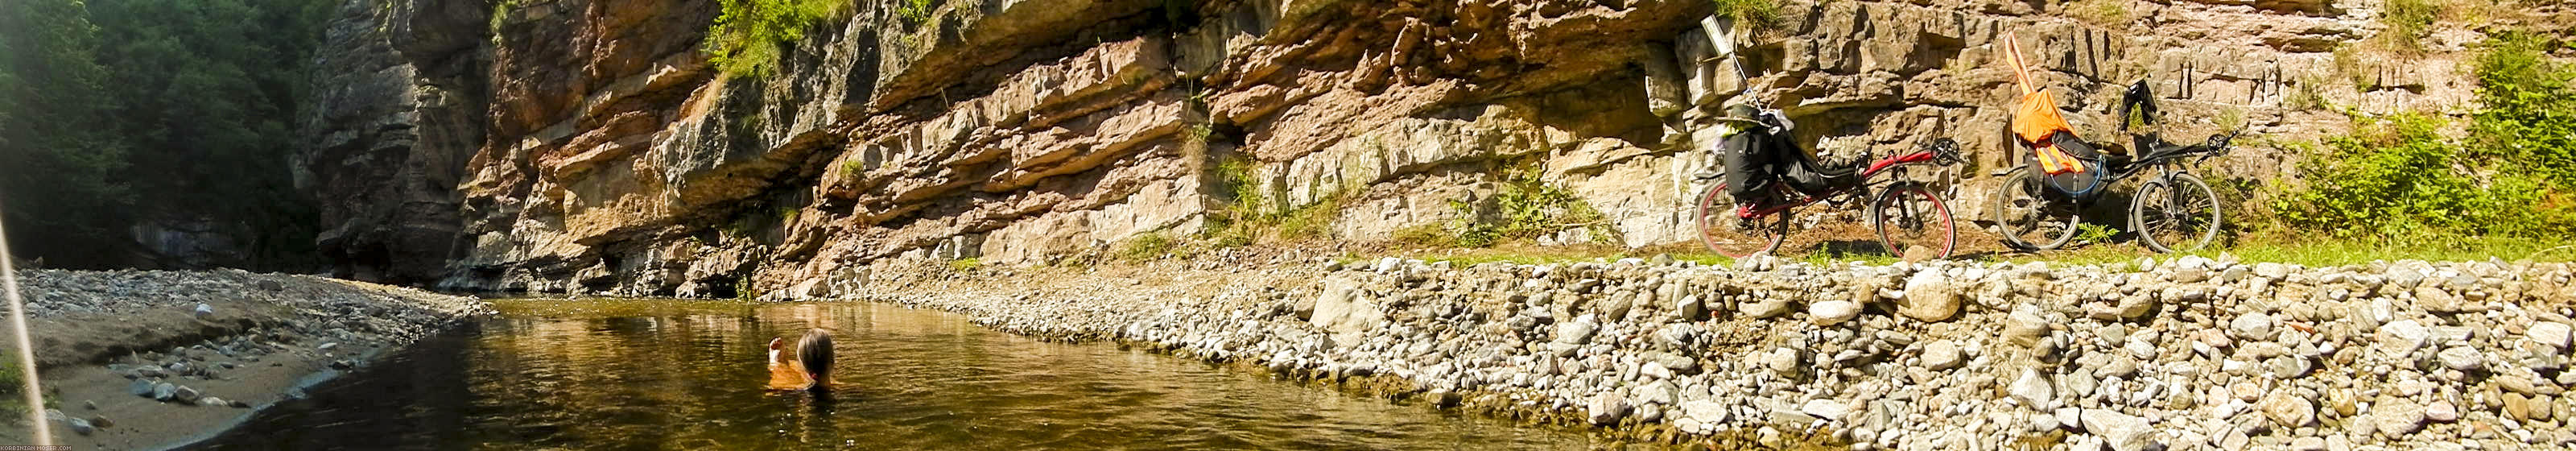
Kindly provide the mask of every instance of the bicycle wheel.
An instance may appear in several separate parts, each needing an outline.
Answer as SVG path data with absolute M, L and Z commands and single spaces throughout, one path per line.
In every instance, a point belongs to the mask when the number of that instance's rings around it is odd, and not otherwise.
M 1903 257 L 1910 246 L 1923 246 L 1936 252 L 1932 258 L 1940 259 L 1949 257 L 1955 248 L 1955 226 L 1952 215 L 1943 202 L 1929 190 L 1918 184 L 1903 184 L 1877 192 L 1870 203 L 1870 218 L 1881 241 L 1891 254 Z
M 2048 190 L 2028 168 L 2015 168 L 2006 176 L 1993 197 L 1995 219 L 1999 233 L 2011 247 L 2027 250 L 2046 250 L 2060 247 L 2073 240 L 2080 219 L 2078 206 L 2070 200 L 2057 199 L 2042 190 Z
M 2196 177 L 2186 173 L 2179 173 L 2167 178 L 2151 181 L 2140 188 L 2133 199 L 2130 212 L 2132 230 L 2138 233 L 2141 242 L 2155 251 L 2167 253 L 2196 250 L 2206 246 L 2214 240 L 2222 224 L 2221 211 L 2213 190 Z
M 1741 258 L 1776 248 L 1781 242 L 1788 225 L 1789 212 L 1785 209 L 1772 214 L 1751 218 L 1741 218 L 1735 212 L 1739 206 L 1727 191 L 1727 184 L 1721 183 L 1709 188 L 1704 194 L 1696 215 L 1703 242 L 1713 251 L 1734 258 Z

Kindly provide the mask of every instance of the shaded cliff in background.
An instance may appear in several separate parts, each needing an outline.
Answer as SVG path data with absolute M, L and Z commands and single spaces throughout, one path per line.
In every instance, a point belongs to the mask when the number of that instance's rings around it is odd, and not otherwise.
M 322 246 L 348 276 L 467 289 L 729 296 L 744 288 L 810 297 L 860 282 L 865 263 L 898 256 L 1031 263 L 1095 253 L 1147 234 L 1191 235 L 1240 226 L 1247 214 L 1309 216 L 1317 235 L 1364 242 L 1428 227 L 1497 220 L 1520 185 L 1569 194 L 1601 220 L 1546 232 L 1538 240 L 1644 246 L 1692 240 L 1688 211 L 1716 137 L 1715 110 L 1747 89 L 1800 121 L 1800 137 L 1833 156 L 1891 152 L 1939 136 L 1962 140 L 1978 162 L 1947 174 L 1959 218 L 1979 220 L 1997 168 L 2004 109 L 2018 92 L 1995 52 L 2005 31 L 2015 31 L 2081 128 L 2105 135 L 2118 87 L 2142 78 L 2159 90 L 2178 137 L 2241 126 L 2286 143 L 2349 127 L 2345 113 L 2452 108 L 2474 92 L 2457 56 L 2479 32 L 2395 29 L 2384 22 L 2380 0 L 2229 2 L 1854 1 L 1782 4 L 1778 20 L 1742 34 L 1755 79 L 1718 65 L 1702 19 L 1716 8 L 1707 1 L 942 1 L 923 9 L 867 1 L 788 47 L 769 76 L 731 76 L 713 68 L 700 48 L 715 2 L 655 2 L 398 0 L 348 3 L 334 21 L 313 89 L 329 100 L 309 118 L 300 185 L 324 198 Z M 2225 177 L 2274 178 L 2299 158 L 2293 151 L 2251 148 L 2212 170 Z M 2400 60 L 2373 49 L 2391 33 L 2405 33 L 2416 55 Z

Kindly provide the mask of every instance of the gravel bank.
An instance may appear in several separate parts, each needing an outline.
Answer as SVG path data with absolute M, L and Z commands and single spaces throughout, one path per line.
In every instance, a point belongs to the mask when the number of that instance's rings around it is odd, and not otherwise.
M 1730 269 L 1641 260 L 1550 265 L 1485 264 L 1460 268 L 1402 260 L 1227 271 L 1169 263 L 1145 267 L 952 274 L 935 265 L 881 265 L 839 284 L 811 285 L 795 295 L 872 300 L 959 312 L 996 329 L 1044 337 L 1117 340 L 1295 375 L 1369 384 L 1396 396 L 1544 421 L 1584 422 L 1644 438 L 1740 445 L 1820 442 L 1852 449 L 1993 449 L 2028 445 L 2064 449 L 2566 449 L 2576 441 L 2565 391 L 2576 379 L 2566 368 L 2576 291 L 2569 264 L 2411 261 L 2327 268 L 2184 257 L 2104 266 L 1947 262 L 1825 266 L 1756 259 Z
M 178 446 L 211 436 L 275 402 L 296 395 L 300 387 L 337 375 L 340 370 L 366 365 L 377 354 L 402 347 L 461 318 L 490 311 L 481 300 L 395 287 L 306 276 L 250 273 L 236 270 L 200 271 L 78 271 L 32 270 L 18 272 L 36 341 L 40 372 L 54 411 L 48 420 L 58 442 L 80 449 L 151 449 Z M 0 443 L 26 443 L 24 426 L 0 431 Z

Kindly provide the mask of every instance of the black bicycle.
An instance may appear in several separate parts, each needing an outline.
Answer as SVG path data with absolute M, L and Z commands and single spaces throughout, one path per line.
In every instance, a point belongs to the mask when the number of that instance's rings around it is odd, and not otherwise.
M 2134 157 L 2100 154 L 2062 130 L 2049 138 L 2052 144 L 2082 164 L 2082 170 L 2046 172 L 2035 148 L 2015 135 L 2008 124 L 2003 137 L 2008 149 L 2022 155 L 2023 164 L 2007 174 L 1993 199 L 1997 225 L 2008 245 L 2029 251 L 2060 248 L 2076 237 L 2083 208 L 2099 195 L 2102 188 L 2134 175 L 2151 172 L 2157 174 L 2138 188 L 2129 205 L 2129 227 L 2147 247 L 2162 252 L 2194 251 L 2213 242 L 2223 225 L 2222 210 L 2213 189 L 2178 163 L 2197 163 L 2225 155 L 2243 129 L 2209 137 L 2204 144 L 2180 145 L 2166 141 L 2154 132 L 2132 134 Z M 2152 125 L 2159 121 L 2155 99 L 2144 81 L 2131 85 L 2123 97 L 2119 117 L 2126 119 L 2134 112 L 2143 124 Z M 2120 131 L 2129 132 L 2129 120 L 2120 120 Z

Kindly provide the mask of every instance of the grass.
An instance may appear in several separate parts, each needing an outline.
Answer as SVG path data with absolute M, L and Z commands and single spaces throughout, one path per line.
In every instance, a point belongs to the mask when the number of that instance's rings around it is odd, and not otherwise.
M 1716 7 L 1715 16 L 1723 18 L 1738 19 L 1752 26 L 1747 28 L 1759 30 L 1778 25 L 1781 18 L 1780 5 L 1774 0 L 1712 0 Z
M 2480 238 L 2439 245 L 2392 245 L 2388 243 L 2350 240 L 2289 241 L 2285 238 L 2257 237 L 2249 244 L 2172 254 L 2154 253 L 2129 241 L 2033 253 L 1987 254 L 1962 257 L 1953 260 L 1976 262 L 2043 262 L 2130 268 L 2129 264 L 2145 256 L 2167 261 L 2191 254 L 2214 259 L 2230 254 L 2242 262 L 2274 262 L 2319 267 L 2365 264 L 2378 260 L 2481 261 L 2496 257 L 2507 261 L 2576 262 L 2576 240 L 2545 240 L 2510 238 Z M 1335 260 L 1348 264 L 1369 264 L 1380 258 L 1390 256 L 1450 263 L 1457 268 L 1495 262 L 1531 265 L 1614 261 L 1625 258 L 1648 258 L 1661 254 L 1677 260 L 1712 266 L 1729 266 L 1734 259 L 1691 246 L 1673 245 L 1633 249 L 1590 245 L 1582 246 L 1503 246 L 1475 249 L 1428 249 L 1343 255 Z M 1821 266 L 1852 262 L 1884 266 L 1900 259 L 1883 253 L 1822 250 L 1779 255 L 1787 260 Z
M 1158 232 L 1148 232 L 1127 240 L 1118 248 L 1117 257 L 1123 260 L 1132 261 L 1141 261 L 1157 259 L 1172 255 L 1177 247 L 1175 241 L 1165 234 Z
M 2038 254 L 2026 254 L 2000 257 L 2006 261 L 2044 261 L 2080 264 L 2119 264 L 2150 256 L 2163 260 L 2189 255 L 2217 258 L 2224 254 L 2232 254 L 2241 262 L 2273 262 L 2318 267 L 2364 264 L 2379 260 L 2476 261 L 2498 258 L 2508 261 L 2528 260 L 2548 262 L 2576 261 L 2576 241 L 2557 241 L 2511 238 L 2474 238 L 2458 242 L 2443 244 L 2395 244 L 2383 242 L 2351 240 L 2268 241 L 2175 254 L 2152 254 L 2134 246 L 2097 246 Z
M 2100 26 L 2117 26 L 2129 23 L 2131 16 L 2126 6 L 2127 0 L 2079 0 L 2065 4 L 2066 13 L 2080 20 Z
M 1346 201 L 1342 191 L 1336 190 L 1323 195 L 1311 204 L 1282 211 L 1272 208 L 1272 198 L 1253 177 L 1254 163 L 1242 158 L 1228 158 L 1218 164 L 1213 175 L 1226 199 L 1222 206 L 1209 214 L 1209 224 L 1198 236 L 1199 240 L 1215 248 L 1228 248 L 1259 244 L 1289 243 L 1332 238 L 1332 229 Z
M 2408 55 L 2420 54 L 2423 50 L 2422 38 L 2429 32 L 2437 19 L 2448 9 L 2442 0 L 2389 0 L 2380 20 L 2388 27 L 2378 36 L 2374 36 L 2385 49 Z
M 984 264 L 978 256 L 968 258 L 949 261 L 947 264 L 950 270 L 961 273 L 973 272 L 982 268 Z

